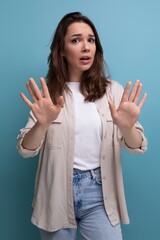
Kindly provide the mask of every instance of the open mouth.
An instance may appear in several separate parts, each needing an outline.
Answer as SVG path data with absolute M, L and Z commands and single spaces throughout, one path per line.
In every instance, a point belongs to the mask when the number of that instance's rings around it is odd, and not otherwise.
M 82 57 L 81 56 L 80 60 L 90 60 L 90 57 L 86 56 Z

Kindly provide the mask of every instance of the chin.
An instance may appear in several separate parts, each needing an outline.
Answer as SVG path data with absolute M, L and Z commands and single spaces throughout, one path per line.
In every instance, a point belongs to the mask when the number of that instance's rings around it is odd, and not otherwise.
M 90 69 L 92 65 L 88 66 L 84 66 L 82 69 L 81 67 L 82 72 L 84 72 Z

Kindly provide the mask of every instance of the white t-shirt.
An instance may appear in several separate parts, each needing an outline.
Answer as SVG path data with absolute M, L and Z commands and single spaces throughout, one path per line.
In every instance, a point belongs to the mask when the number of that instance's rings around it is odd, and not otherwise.
M 84 101 L 84 97 L 80 92 L 79 88 L 80 84 L 79 82 L 67 82 L 68 87 L 69 87 L 73 94 L 75 111 L 75 120 L 76 118 L 75 127 L 75 147 L 74 168 L 76 168 L 82 170 L 87 170 L 96 168 L 100 166 L 100 153 L 101 145 L 102 127 L 100 117 L 98 113 L 97 109 L 94 103 L 92 102 L 86 102 Z

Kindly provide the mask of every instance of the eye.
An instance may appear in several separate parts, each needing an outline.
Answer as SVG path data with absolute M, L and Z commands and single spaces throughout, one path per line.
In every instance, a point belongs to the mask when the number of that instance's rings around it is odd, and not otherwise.
M 74 40 L 73 38 L 71 42 L 75 44 L 79 42 L 80 42 L 80 38 L 74 38 Z
M 95 38 L 90 38 L 89 37 L 88 42 L 93 43 L 95 43 Z

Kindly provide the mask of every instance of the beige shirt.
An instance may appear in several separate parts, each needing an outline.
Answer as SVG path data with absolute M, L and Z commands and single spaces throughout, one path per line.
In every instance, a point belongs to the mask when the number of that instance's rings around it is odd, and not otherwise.
M 32 157 L 36 155 L 40 152 L 39 157 L 39 162 L 36 176 L 34 196 L 32 207 L 33 205 L 32 223 L 39 227 L 48 231 L 55 231 L 64 228 L 72 228 L 76 227 L 75 215 L 74 214 L 72 183 L 74 155 L 75 133 L 75 114 L 74 110 L 73 97 L 71 92 L 65 92 L 65 104 L 56 120 L 51 125 L 48 130 L 45 138 L 39 148 L 33 151 L 24 149 L 21 144 L 25 134 L 35 124 L 36 120 L 31 111 L 26 127 L 21 129 L 18 138 L 17 148 L 20 154 L 24 157 Z M 141 148 L 137 149 L 128 148 L 121 133 L 117 127 L 113 122 L 108 104 L 108 100 L 111 99 L 114 103 L 116 107 L 118 107 L 123 91 L 122 87 L 118 82 L 112 81 L 107 87 L 106 94 L 101 99 L 94 101 L 101 119 L 103 132 L 102 133 L 102 140 L 100 160 L 104 203 L 105 209 L 110 221 L 113 226 L 121 222 L 127 224 L 129 221 L 125 199 L 122 172 L 121 157 L 121 147 L 125 147 L 130 153 L 143 153 L 147 148 L 147 141 L 144 135 L 142 126 L 137 122 L 135 125 L 137 129 L 141 132 L 143 139 Z

